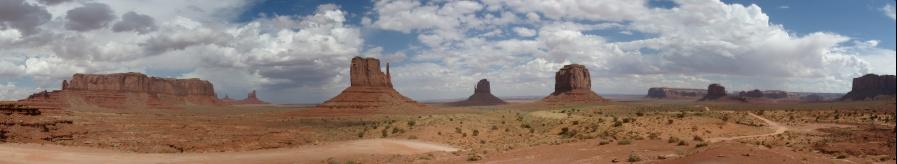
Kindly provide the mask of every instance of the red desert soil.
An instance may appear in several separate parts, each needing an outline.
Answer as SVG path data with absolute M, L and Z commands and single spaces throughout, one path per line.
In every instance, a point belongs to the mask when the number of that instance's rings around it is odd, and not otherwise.
M 322 145 L 305 146 L 294 148 L 261 150 L 240 152 L 206 153 L 161 154 L 157 153 L 134 153 L 92 148 L 59 146 L 55 145 L 21 144 L 0 144 L 0 163 L 67 163 L 71 164 L 80 163 L 204 163 L 280 163 L 317 162 L 332 158 L 366 155 L 386 155 L 390 154 L 405 155 L 441 151 L 457 151 L 457 148 L 446 145 L 411 140 L 389 139 L 365 139 L 361 140 L 338 142 Z

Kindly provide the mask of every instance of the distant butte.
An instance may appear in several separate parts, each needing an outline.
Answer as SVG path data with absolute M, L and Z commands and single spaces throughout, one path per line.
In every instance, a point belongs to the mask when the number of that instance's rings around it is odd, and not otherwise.
M 588 69 L 585 66 L 577 64 L 569 64 L 571 65 L 566 65 L 556 73 L 555 84 L 555 91 L 543 99 L 544 102 L 553 103 L 597 103 L 608 101 L 591 90 L 591 81 Z
M 235 100 L 226 95 L 225 98 L 224 98 L 220 100 L 226 104 L 233 105 L 238 105 L 257 104 L 268 104 L 270 103 L 261 100 L 257 97 L 256 92 L 257 91 L 253 90 L 249 93 L 248 92 L 247 98 L 240 100 Z
M 490 82 L 486 79 L 481 79 L 477 84 L 474 89 L 474 94 L 472 95 L 466 100 L 452 103 L 452 105 L 463 106 L 478 106 L 495 105 L 506 104 L 506 102 L 495 96 L 491 92 Z
M 884 75 L 868 74 L 861 77 L 854 78 L 852 82 L 852 90 L 842 97 L 841 100 L 863 100 L 872 99 L 878 96 L 883 95 L 895 96 L 897 93 L 897 80 L 895 80 L 895 75 Z
M 218 105 L 222 103 L 217 99 L 212 83 L 198 79 L 179 79 L 152 77 L 139 73 L 129 72 L 131 73 L 97 74 L 74 74 L 71 80 L 62 82 L 62 89 L 49 92 L 45 91 L 33 94 L 27 98 L 17 102 L 21 104 L 44 109 L 57 109 L 84 105 L 115 109 L 138 108 L 178 108 L 183 105 L 191 104 L 198 105 Z
M 386 73 L 380 71 L 380 61 L 375 58 L 369 58 L 355 57 L 351 59 L 350 68 L 350 86 L 344 90 L 338 95 L 320 105 L 319 107 L 335 109 L 353 109 L 376 108 L 409 107 L 423 107 L 424 105 L 402 95 L 394 89 L 391 80 L 391 76 L 389 72 L 389 65 L 387 62 Z

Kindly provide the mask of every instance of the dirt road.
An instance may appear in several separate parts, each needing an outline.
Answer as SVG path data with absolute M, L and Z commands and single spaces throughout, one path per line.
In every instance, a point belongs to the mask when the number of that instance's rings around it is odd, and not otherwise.
M 414 154 L 438 151 L 457 151 L 457 149 L 447 145 L 437 144 L 411 140 L 385 139 L 367 139 L 351 141 L 339 142 L 328 144 L 293 148 L 238 152 L 206 153 L 157 154 L 149 154 L 133 153 L 91 148 L 75 147 L 69 147 L 54 145 L 22 144 L 0 144 L 0 163 L 66 163 L 70 164 L 87 163 L 208 163 L 276 163 L 317 162 L 333 157 L 342 157 L 373 154 Z
M 710 138 L 708 141 L 712 143 L 724 141 L 741 139 L 745 138 L 749 138 L 760 137 L 776 135 L 781 134 L 791 129 L 786 126 L 784 126 L 778 123 L 757 115 L 749 112 L 748 114 L 753 117 L 754 117 L 763 121 L 771 128 L 775 130 L 775 132 L 766 134 L 754 135 L 741 136 L 731 137 L 726 137 Z

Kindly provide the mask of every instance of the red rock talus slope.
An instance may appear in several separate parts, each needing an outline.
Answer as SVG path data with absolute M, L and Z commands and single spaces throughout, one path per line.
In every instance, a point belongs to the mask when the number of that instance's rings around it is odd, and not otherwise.
M 268 104 L 270 103 L 260 100 L 256 95 L 256 91 L 254 90 L 247 95 L 247 98 L 240 100 L 236 100 L 232 99 L 228 96 L 224 96 L 226 97 L 220 100 L 225 104 L 234 105 L 253 104 Z
M 452 103 L 452 105 L 468 106 L 498 105 L 507 103 L 506 102 L 495 96 L 491 94 L 490 82 L 486 79 L 481 79 L 477 84 L 474 91 L 474 94 L 472 95 L 466 100 L 458 102 Z
M 649 88 L 646 98 L 670 99 L 697 99 L 701 98 L 707 94 L 707 90 L 703 89 L 676 88 L 658 87 Z
M 873 98 L 880 95 L 887 95 L 894 96 L 897 91 L 897 81 L 895 81 L 895 75 L 884 75 L 868 74 L 861 77 L 855 78 L 853 79 L 851 92 L 849 92 L 840 99 L 845 100 L 863 100 Z
M 591 90 L 591 81 L 589 73 L 585 66 L 577 64 L 569 64 L 571 65 L 566 65 L 556 73 L 555 91 L 551 94 L 543 99 L 544 102 L 553 103 L 590 103 L 605 102 L 608 101 Z
M 422 107 L 423 105 L 418 103 L 413 100 L 402 95 L 395 90 L 391 82 L 388 63 L 386 68 L 387 72 L 383 73 L 380 69 L 380 63 L 378 59 L 374 58 L 368 58 L 356 57 L 351 60 L 350 69 L 350 86 L 344 90 L 338 95 L 331 99 L 321 104 L 320 107 L 329 108 L 355 108 L 353 109 L 370 108 L 399 107 Z
M 8 142 L 29 143 L 42 143 L 59 142 L 72 139 L 73 134 L 82 132 L 72 125 L 72 121 L 68 120 L 63 120 L 52 117 L 47 117 L 39 109 L 35 108 L 27 107 L 16 104 L 0 104 L 0 143 Z
M 216 105 L 220 103 L 215 94 L 212 84 L 208 81 L 197 79 L 179 79 L 152 77 L 139 73 L 130 73 L 100 74 L 75 74 L 70 81 L 63 81 L 61 90 L 36 93 L 23 100 L 19 100 L 20 104 L 41 108 L 62 108 L 74 106 L 93 106 L 116 109 L 129 108 L 177 108 L 177 106 L 190 104 L 199 105 Z

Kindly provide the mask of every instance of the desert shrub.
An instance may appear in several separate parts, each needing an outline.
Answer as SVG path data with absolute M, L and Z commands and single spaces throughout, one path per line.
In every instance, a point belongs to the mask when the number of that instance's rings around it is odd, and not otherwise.
M 479 134 L 479 132 L 476 128 L 474 131 L 473 129 L 472 136 L 478 136 Z
M 491 130 L 498 130 L 498 127 L 494 125 L 491 127 Z
M 613 127 L 619 127 L 623 125 L 623 123 L 621 122 L 614 122 Z
M 528 124 L 521 124 L 521 128 L 524 128 L 531 129 L 531 126 Z
M 675 143 L 680 142 L 680 139 L 676 137 L 670 136 L 668 139 L 668 143 Z
M 404 130 L 399 128 L 393 128 L 392 133 L 392 134 L 403 133 L 404 133 Z
M 638 162 L 642 160 L 638 155 L 634 154 L 630 154 L 627 160 L 629 162 Z
M 704 142 L 702 142 L 695 145 L 696 148 L 703 147 L 707 146 L 708 144 Z
M 467 160 L 470 161 L 477 161 L 482 160 L 483 157 L 480 155 L 475 153 L 471 153 L 470 155 L 469 153 Z
M 604 145 L 609 144 L 609 141 L 603 140 L 599 142 L 599 145 Z
M 383 128 L 385 129 L 381 130 L 381 135 L 383 138 L 388 137 L 388 132 L 387 128 Z
M 623 139 L 625 140 L 620 140 L 616 143 L 619 145 L 627 145 L 631 144 L 632 141 L 627 139 Z
M 409 127 L 412 127 L 416 125 L 416 122 L 412 120 L 413 121 L 408 121 L 408 123 L 407 123 Z
M 667 122 L 668 125 L 672 124 L 675 122 L 671 119 L 668 119 Z
M 579 121 L 572 121 L 572 125 L 578 125 L 579 123 Z
M 659 133 L 651 132 L 653 133 L 649 133 L 648 138 L 654 140 L 660 139 L 659 138 Z
M 686 141 L 682 140 L 681 140 L 676 144 L 679 146 L 687 146 L 688 144 Z
M 642 112 L 637 112 L 636 115 L 640 117 L 646 115 Z
M 696 135 L 697 136 L 694 136 L 693 140 L 696 141 L 702 142 L 705 140 L 701 137 Z
M 462 129 L 460 127 L 456 127 L 455 129 L 455 133 L 462 133 Z

